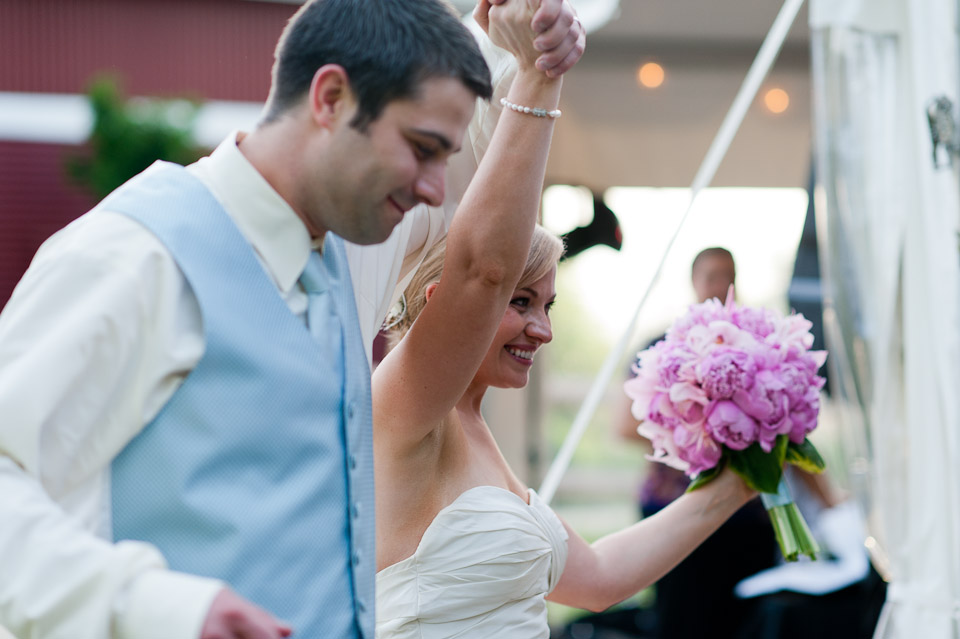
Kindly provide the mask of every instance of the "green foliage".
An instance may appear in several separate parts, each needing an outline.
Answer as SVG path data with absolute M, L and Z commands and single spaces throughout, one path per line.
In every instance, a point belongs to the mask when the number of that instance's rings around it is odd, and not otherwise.
M 705 485 L 717 477 L 723 469 L 726 463 L 725 457 L 722 457 L 721 459 L 713 468 L 707 469 L 701 472 L 692 480 L 687 489 L 686 492 L 691 492 Z
M 727 464 L 744 479 L 748 486 L 757 491 L 768 493 L 777 493 L 784 463 L 789 463 L 808 473 L 820 473 L 825 469 L 825 463 L 814 445 L 807 438 L 799 445 L 790 442 L 786 435 L 779 435 L 772 451 L 766 454 L 757 442 L 742 451 L 726 449 L 715 467 L 701 472 L 689 485 L 687 492 L 698 489 L 716 478 Z
M 787 448 L 786 457 L 786 461 L 809 473 L 819 473 L 823 471 L 825 467 L 825 462 L 815 447 L 808 439 L 804 439 L 803 443 L 798 445 L 791 442 Z
M 747 485 L 760 492 L 776 493 L 781 478 L 786 455 L 788 440 L 787 435 L 779 435 L 772 451 L 768 453 L 764 452 L 759 443 L 754 443 L 745 449 L 738 451 L 728 450 L 728 457 L 731 468 L 746 481 Z
M 198 103 L 185 100 L 169 100 L 131 101 L 124 97 L 116 81 L 108 77 L 103 77 L 93 82 L 88 93 L 94 116 L 93 130 L 87 142 L 87 153 L 69 158 L 66 165 L 68 174 L 73 181 L 101 199 L 158 159 L 188 165 L 203 155 L 204 151 L 192 141 L 191 128 L 199 107 Z

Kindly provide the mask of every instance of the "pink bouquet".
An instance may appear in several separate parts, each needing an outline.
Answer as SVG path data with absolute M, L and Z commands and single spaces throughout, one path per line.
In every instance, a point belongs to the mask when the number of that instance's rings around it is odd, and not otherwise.
M 627 395 L 633 399 L 632 412 L 641 422 L 638 432 L 652 442 L 655 451 L 649 458 L 681 470 L 693 479 L 689 491 L 708 483 L 727 465 L 762 495 L 785 559 L 795 561 L 800 553 L 814 557 L 819 548 L 791 498 L 782 477 L 784 463 L 792 463 L 809 472 L 822 472 L 824 462 L 806 436 L 817 426 L 819 392 L 826 381 L 816 373 L 826 360 L 826 351 L 812 351 L 811 323 L 798 314 L 783 317 L 770 309 L 738 307 L 734 302 L 732 286 L 725 305 L 715 298 L 694 306 L 673 324 L 664 339 L 639 354 L 635 377 L 624 384 Z

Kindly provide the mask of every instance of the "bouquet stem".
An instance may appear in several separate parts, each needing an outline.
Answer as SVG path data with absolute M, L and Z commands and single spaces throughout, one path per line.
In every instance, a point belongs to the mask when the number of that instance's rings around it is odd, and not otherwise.
M 812 560 L 820 550 L 809 528 L 791 496 L 785 481 L 782 477 L 778 485 L 777 493 L 761 493 L 761 499 L 770 517 L 778 544 L 785 560 L 790 562 L 797 561 L 800 554 L 808 555 Z

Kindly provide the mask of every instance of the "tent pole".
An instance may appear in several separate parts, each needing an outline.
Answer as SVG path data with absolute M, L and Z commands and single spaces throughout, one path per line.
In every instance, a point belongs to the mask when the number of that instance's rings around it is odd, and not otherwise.
M 687 208 L 667 245 L 657 268 L 650 280 L 626 328 L 610 352 L 593 383 L 557 455 L 547 472 L 538 492 L 547 503 L 551 501 L 581 439 L 633 334 L 640 312 L 659 277 L 670 251 L 701 191 L 710 184 L 762 83 L 775 61 L 802 5 L 805 0 L 786 0 L 758 52 L 692 183 Z

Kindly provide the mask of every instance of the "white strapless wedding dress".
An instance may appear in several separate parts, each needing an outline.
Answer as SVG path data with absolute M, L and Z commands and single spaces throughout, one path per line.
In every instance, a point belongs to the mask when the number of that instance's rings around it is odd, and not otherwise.
M 413 555 L 378 572 L 376 582 L 376 638 L 382 639 L 549 639 L 545 596 L 557 585 L 567 557 L 567 534 L 560 520 L 533 490 L 529 491 L 529 505 L 513 492 L 493 486 L 478 486 L 464 492 L 451 504 L 438 513 L 427 529 Z

